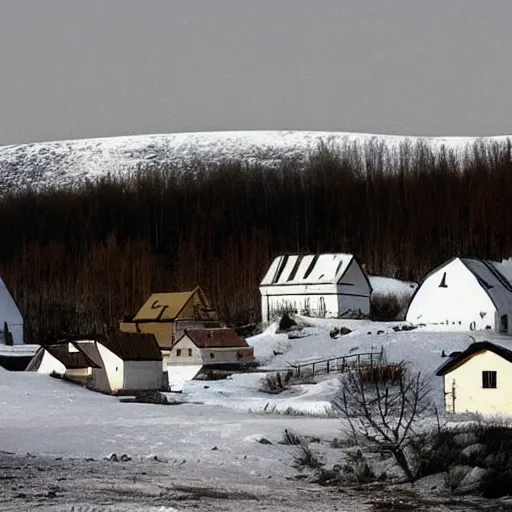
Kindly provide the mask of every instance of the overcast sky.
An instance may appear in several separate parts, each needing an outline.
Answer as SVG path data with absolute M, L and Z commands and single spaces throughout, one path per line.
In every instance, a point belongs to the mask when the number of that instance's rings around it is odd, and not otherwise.
M 0 145 L 44 140 L 187 131 L 275 129 L 326 130 L 415 135 L 479 135 L 512 134 L 512 0 L 100 0 L 3 0 L 0 4 Z

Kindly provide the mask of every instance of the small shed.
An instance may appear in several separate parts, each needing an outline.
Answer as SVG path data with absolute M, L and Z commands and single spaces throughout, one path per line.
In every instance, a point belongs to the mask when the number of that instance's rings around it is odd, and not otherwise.
M 105 337 L 100 337 L 96 342 L 96 349 L 102 361 L 101 368 L 93 368 L 92 374 L 91 387 L 97 390 L 109 393 L 116 394 L 139 391 L 156 390 L 162 390 L 164 382 L 163 378 L 162 355 L 154 335 L 138 333 L 132 334 L 117 332 Z
M 406 320 L 411 323 L 435 326 L 440 329 L 456 331 L 464 331 L 487 330 L 502 334 L 512 334 L 512 285 L 500 270 L 500 264 L 485 260 L 456 257 L 433 270 L 425 277 L 413 296 L 406 314 Z
M 510 391 L 512 387 L 512 351 L 500 345 L 485 341 L 472 343 L 465 351 L 452 353 L 445 362 L 436 372 L 436 376 L 442 376 L 444 380 L 445 407 L 447 412 L 454 413 L 478 413 L 486 415 L 512 415 L 512 395 Z
M 20 345 L 24 343 L 24 324 L 22 315 L 12 296 L 3 280 L 0 277 L 0 344 L 13 345 Z
M 168 366 L 169 378 L 171 381 L 173 368 L 172 365 L 181 365 L 185 364 L 206 366 L 209 365 L 232 365 L 252 362 L 254 359 L 253 347 L 249 346 L 246 340 L 238 335 L 233 329 L 225 328 L 219 328 L 217 329 L 186 329 L 171 351 Z
M 294 312 L 319 317 L 341 317 L 354 314 L 369 315 L 372 289 L 368 276 L 357 259 L 352 254 L 334 253 L 336 254 L 284 255 L 276 257 L 271 264 L 260 284 L 262 321 L 267 322 L 283 312 Z

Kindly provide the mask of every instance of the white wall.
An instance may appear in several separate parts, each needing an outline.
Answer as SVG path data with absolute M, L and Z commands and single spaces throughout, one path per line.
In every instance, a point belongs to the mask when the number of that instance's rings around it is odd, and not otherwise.
M 252 354 L 251 348 L 211 348 L 201 349 L 202 358 L 204 365 L 212 364 L 233 363 L 237 363 L 246 362 L 252 360 L 251 356 Z M 239 351 L 245 355 L 245 358 L 239 359 L 238 354 Z M 212 353 L 214 357 L 210 357 Z
M 46 350 L 44 350 L 42 359 L 38 368 L 36 372 L 43 374 L 50 374 L 53 372 L 63 375 L 65 374 L 66 370 L 65 366 L 58 360 Z
M 116 355 L 100 343 L 97 343 L 97 347 L 103 362 L 103 368 L 97 369 L 93 369 L 93 386 L 100 390 L 108 392 L 112 391 L 113 392 L 123 388 L 124 380 L 124 362 Z
M 444 380 L 446 408 L 447 412 L 454 412 L 458 414 L 466 412 L 476 412 L 488 415 L 512 415 L 512 394 L 510 390 L 512 386 L 512 364 L 491 351 L 484 351 L 475 355 L 456 369 L 444 376 Z M 482 371 L 497 371 L 497 389 L 482 388 Z M 453 410 L 452 389 L 453 381 L 455 381 L 455 410 Z
M 297 311 L 298 313 L 307 312 L 312 316 L 321 316 L 332 317 L 338 315 L 338 299 L 336 285 L 332 284 L 315 285 L 279 285 L 261 288 L 262 317 L 264 322 L 267 322 L 284 310 L 291 311 Z
M 466 331 L 473 330 L 485 330 L 488 325 L 493 331 L 495 327 L 495 307 L 489 296 L 482 288 L 475 277 L 460 260 L 455 259 L 427 278 L 420 287 L 411 302 L 406 317 L 407 321 L 417 324 L 443 324 L 445 329 Z M 440 287 L 444 273 L 446 273 L 446 287 Z
M 162 389 L 163 379 L 162 361 L 125 361 L 124 366 L 124 382 L 123 389 L 130 390 L 158 390 Z
M 340 315 L 349 310 L 355 311 L 360 310 L 364 315 L 369 315 L 370 311 L 370 301 L 371 293 L 370 286 L 364 272 L 356 261 L 352 260 L 349 267 L 337 286 L 337 292 L 340 294 L 338 298 L 338 309 Z
M 168 366 L 177 364 L 181 365 L 186 364 L 202 364 L 201 352 L 186 334 L 171 350 L 167 363 Z M 178 356 L 178 350 L 180 350 L 182 355 Z M 189 348 L 191 351 L 192 356 L 189 356 Z
M 13 298 L 2 279 L 0 277 L 0 331 L 4 331 L 4 322 L 7 322 L 9 331 L 12 333 L 13 339 L 13 345 L 24 344 L 23 329 L 23 318 Z M 2 335 L 1 343 L 5 343 Z

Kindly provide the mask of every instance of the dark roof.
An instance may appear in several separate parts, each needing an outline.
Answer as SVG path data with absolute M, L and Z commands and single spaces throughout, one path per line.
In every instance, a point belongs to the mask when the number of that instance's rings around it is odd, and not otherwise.
M 436 372 L 436 376 L 443 376 L 447 374 L 472 356 L 483 351 L 490 351 L 498 355 L 508 361 L 512 363 L 512 351 L 507 349 L 506 348 L 487 341 L 477 342 L 471 344 L 465 351 L 452 353 L 446 362 L 441 365 Z
M 185 329 L 181 340 L 186 334 L 198 348 L 240 348 L 249 347 L 249 346 L 245 339 L 240 337 L 233 329 L 225 328 L 218 329 Z
M 77 352 L 69 352 L 69 342 L 45 345 L 44 348 L 54 357 L 58 360 L 68 369 L 80 369 L 92 367 L 99 368 L 97 364 L 84 353 L 77 348 Z
M 162 355 L 154 334 L 144 333 L 127 333 L 116 331 L 111 333 L 108 337 L 104 336 L 97 337 L 97 341 L 103 345 L 123 360 L 126 361 L 162 361 Z

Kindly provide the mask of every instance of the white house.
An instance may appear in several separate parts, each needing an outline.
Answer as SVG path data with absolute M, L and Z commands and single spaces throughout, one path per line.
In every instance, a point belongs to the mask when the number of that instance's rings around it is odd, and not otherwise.
M 430 272 L 425 278 L 414 294 L 406 315 L 406 320 L 415 324 L 435 325 L 446 330 L 488 330 L 503 334 L 512 334 L 512 285 L 498 269 L 500 264 L 483 260 L 456 257 Z
M 370 312 L 370 300 L 372 289 L 366 273 L 353 255 L 337 253 L 338 254 L 296 255 L 282 255 L 274 259 L 260 284 L 262 318 L 263 322 L 268 322 L 275 316 L 285 311 L 291 311 L 321 317 L 339 317 L 352 313 L 359 313 L 367 316 Z
M 2 279 L 0 277 L 0 344 L 20 345 L 24 343 L 23 324 L 23 317 L 7 287 Z
M 172 374 L 172 365 L 190 364 L 197 365 L 216 365 L 237 364 L 250 362 L 254 361 L 253 347 L 249 346 L 246 340 L 240 337 L 233 329 L 225 328 L 219 328 L 215 329 L 186 329 L 181 337 L 171 350 L 168 367 L 168 371 Z
M 465 351 L 452 353 L 445 363 L 437 370 L 436 375 L 444 378 L 445 411 L 458 414 L 469 412 L 487 415 L 512 415 L 512 395 L 510 391 L 512 387 L 512 351 L 501 346 L 486 341 L 473 343 Z

